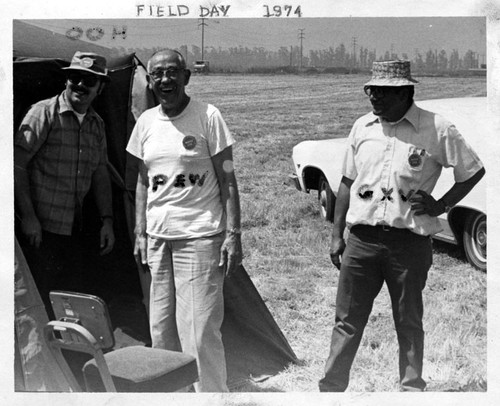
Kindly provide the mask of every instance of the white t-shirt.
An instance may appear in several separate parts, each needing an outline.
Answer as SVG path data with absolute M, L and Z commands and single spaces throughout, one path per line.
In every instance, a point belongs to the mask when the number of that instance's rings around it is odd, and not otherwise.
M 234 140 L 218 109 L 209 104 L 191 100 L 182 113 L 177 116 L 169 118 L 162 113 L 160 106 L 147 110 L 139 117 L 131 135 L 126 150 L 143 161 L 147 168 L 149 181 L 147 204 L 147 234 L 153 237 L 168 239 L 185 239 L 196 238 L 218 234 L 225 229 L 225 215 L 221 201 L 219 185 L 211 158 L 233 144 Z

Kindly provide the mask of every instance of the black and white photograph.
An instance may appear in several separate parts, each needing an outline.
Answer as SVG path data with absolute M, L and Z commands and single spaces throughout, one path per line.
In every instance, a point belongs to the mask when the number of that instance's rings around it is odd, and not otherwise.
M 60 1 L 32 5 L 26 1 L 6 8 L 0 75 L 3 123 L 10 135 L 2 136 L 0 170 L 5 187 L 1 238 L 3 362 L 1 399 L 12 405 L 47 404 L 297 405 L 495 404 L 498 357 L 497 239 L 498 149 L 495 137 L 500 127 L 500 5 L 495 1 L 445 1 L 438 5 L 382 0 L 377 4 L 361 1 L 271 3 L 264 1 L 113 2 L 105 5 L 92 0 L 87 5 Z

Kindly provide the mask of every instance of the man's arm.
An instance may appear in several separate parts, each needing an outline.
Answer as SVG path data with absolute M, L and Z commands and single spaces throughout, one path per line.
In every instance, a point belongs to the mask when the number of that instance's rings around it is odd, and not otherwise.
M 350 190 L 353 182 L 354 181 L 344 176 L 341 181 L 337 195 L 335 206 L 333 230 L 332 231 L 332 237 L 330 249 L 330 255 L 332 263 L 334 264 L 336 268 L 340 269 L 340 257 L 345 249 L 344 232 L 346 225 L 346 216 L 349 208 L 350 200 Z
M 485 169 L 482 168 L 466 181 L 462 182 L 456 182 L 439 200 L 435 200 L 432 196 L 425 192 L 419 190 L 410 197 L 409 201 L 410 201 L 412 210 L 415 210 L 415 215 L 427 214 L 436 217 L 445 212 L 446 207 L 452 207 L 462 200 L 482 178 L 485 174 Z
M 92 187 L 94 198 L 102 220 L 102 225 L 100 233 L 100 243 L 101 255 L 108 254 L 113 248 L 115 241 L 113 226 L 112 194 L 110 177 L 107 168 L 103 165 L 99 165 L 97 169 L 92 176 Z
M 232 147 L 228 147 L 213 157 L 212 159 L 221 192 L 221 200 L 226 213 L 227 221 L 227 227 L 226 238 L 221 248 L 221 258 L 219 266 L 224 266 L 226 274 L 228 277 L 239 268 L 242 261 L 242 253 L 240 227 L 240 207 L 239 196 L 234 169 L 232 151 Z
M 17 208 L 21 223 L 21 231 L 28 240 L 30 244 L 38 248 L 42 240 L 42 233 L 41 226 L 34 209 L 31 197 L 29 179 L 27 168 L 30 160 L 30 156 L 28 152 L 19 146 L 14 146 L 14 155 L 15 199 Z
M 139 168 L 136 188 L 135 207 L 135 227 L 134 231 L 135 235 L 134 256 L 138 265 L 147 265 L 147 250 L 146 217 L 147 195 L 148 182 L 147 169 L 143 162 L 144 161 L 139 161 Z

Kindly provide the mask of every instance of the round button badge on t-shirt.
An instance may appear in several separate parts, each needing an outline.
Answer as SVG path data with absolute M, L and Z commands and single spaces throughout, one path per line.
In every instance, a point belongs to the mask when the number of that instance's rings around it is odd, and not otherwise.
M 189 136 L 185 136 L 182 142 L 185 149 L 189 150 L 193 150 L 196 146 L 197 142 L 195 137 L 193 136 L 187 135 Z

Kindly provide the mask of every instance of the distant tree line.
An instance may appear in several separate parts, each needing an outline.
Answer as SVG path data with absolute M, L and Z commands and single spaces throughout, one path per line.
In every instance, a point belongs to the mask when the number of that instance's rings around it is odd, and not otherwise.
M 231 47 L 224 49 L 220 47 L 207 47 L 202 55 L 201 48 L 193 44 L 189 50 L 187 44 L 177 48 L 186 59 L 190 67 L 197 61 L 203 59 L 210 62 L 210 71 L 226 73 L 236 72 L 241 73 L 296 72 L 300 70 L 312 72 L 342 72 L 365 71 L 370 69 L 375 60 L 404 59 L 412 61 L 412 70 L 420 74 L 451 74 L 485 67 L 480 60 L 480 55 L 472 50 L 468 50 L 461 56 L 456 48 L 449 53 L 444 50 L 430 49 L 423 54 L 417 51 L 411 59 L 407 53 L 399 54 L 387 51 L 379 55 L 376 50 L 361 47 L 355 52 L 349 52 L 343 43 L 334 48 L 311 50 L 301 58 L 300 47 L 296 46 L 288 47 L 283 46 L 276 50 L 270 50 L 263 47 Z M 121 54 L 135 52 L 139 59 L 146 63 L 150 56 L 160 48 L 148 49 L 134 49 L 114 48 L 115 54 Z

